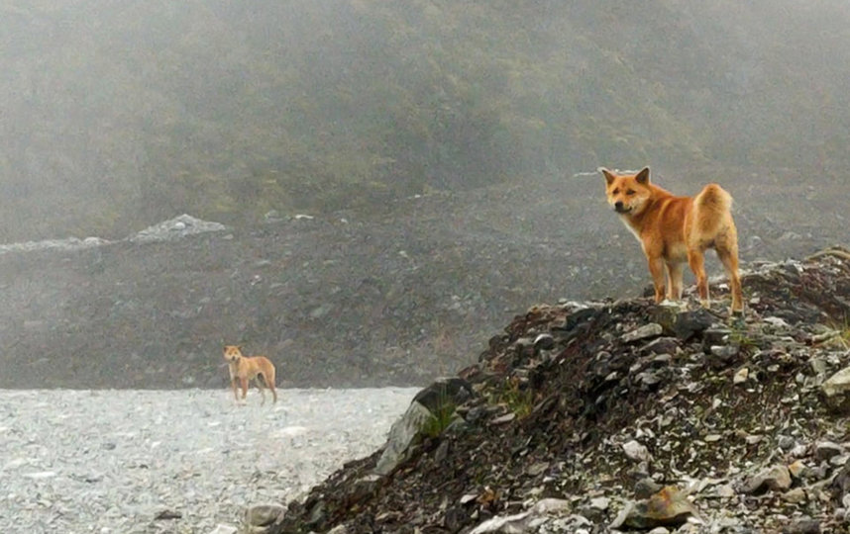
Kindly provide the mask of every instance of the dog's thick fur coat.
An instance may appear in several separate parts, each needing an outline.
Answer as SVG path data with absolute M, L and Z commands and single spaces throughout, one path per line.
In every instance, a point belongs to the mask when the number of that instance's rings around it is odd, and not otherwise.
M 273 395 L 274 402 L 278 402 L 275 386 L 275 367 L 269 359 L 263 356 L 247 357 L 243 355 L 239 346 L 229 345 L 224 347 L 224 358 L 228 365 L 232 390 L 237 401 L 239 400 L 237 389 L 237 380 L 241 386 L 243 401 L 246 397 L 249 381 L 254 379 L 262 396 L 262 404 L 265 403 L 264 385 L 270 389 Z
M 737 230 L 731 214 L 732 196 L 717 184 L 708 184 L 694 197 L 678 197 L 650 182 L 650 169 L 646 167 L 637 173 L 618 175 L 604 168 L 599 168 L 606 181 L 607 201 L 620 216 L 627 227 L 638 239 L 646 256 L 655 289 L 655 301 L 660 302 L 666 298 L 677 301 L 682 295 L 683 264 L 687 262 L 695 275 L 700 299 L 704 307 L 709 305 L 708 281 L 704 267 L 704 251 L 714 248 L 728 275 L 732 299 L 731 312 L 738 313 L 743 311 L 743 300 L 738 268 L 738 247 Z M 667 281 L 665 286 L 665 270 Z

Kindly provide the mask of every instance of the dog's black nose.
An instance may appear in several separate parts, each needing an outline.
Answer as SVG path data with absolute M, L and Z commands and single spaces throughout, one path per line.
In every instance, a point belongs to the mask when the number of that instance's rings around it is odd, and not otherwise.
M 614 206 L 617 211 L 622 211 L 623 207 L 623 202 L 621 201 L 617 201 Z

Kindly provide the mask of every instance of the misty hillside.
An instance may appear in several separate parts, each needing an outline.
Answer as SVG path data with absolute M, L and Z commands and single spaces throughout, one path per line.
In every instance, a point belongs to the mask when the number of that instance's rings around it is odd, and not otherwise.
M 0 242 L 70 235 L 118 237 L 183 212 L 230 224 L 255 223 L 268 211 L 326 213 L 343 208 L 371 212 L 409 194 L 461 190 L 500 183 L 517 184 L 590 170 L 601 164 L 630 168 L 648 163 L 670 175 L 703 174 L 730 175 L 724 169 L 746 169 L 734 178 L 744 184 L 751 170 L 770 177 L 775 169 L 818 185 L 839 184 L 848 165 L 850 13 L 839 0 L 809 3 L 786 0 L 699 3 L 668 0 L 649 3 L 576 1 L 380 2 L 367 0 L 132 2 L 97 0 L 15 2 L 0 0 L 0 99 Z
M 276 363 L 280 387 L 420 385 L 437 376 L 449 375 L 473 362 L 500 324 L 536 303 L 638 296 L 650 281 L 639 245 L 604 202 L 603 178 L 596 176 L 535 182 L 526 186 L 495 186 L 456 193 L 407 198 L 394 204 L 392 216 L 365 216 L 344 212 L 313 218 L 288 218 L 163 241 L 125 240 L 76 250 L 0 251 L 0 341 L 0 388 L 135 388 L 226 387 L 227 373 L 222 367 L 222 345 L 240 343 L 249 354 L 266 354 Z M 843 212 L 848 188 L 821 191 L 788 179 L 748 176 L 757 186 L 732 188 L 736 198 L 735 219 L 741 234 L 743 268 L 750 269 L 757 260 L 800 257 L 847 238 Z M 775 198 L 804 198 L 805 207 L 798 210 L 776 209 Z M 657 180 L 686 194 L 697 190 L 689 183 L 659 175 Z M 722 274 L 714 253 L 707 255 L 709 276 Z M 743 286 L 746 299 L 752 295 L 751 287 Z

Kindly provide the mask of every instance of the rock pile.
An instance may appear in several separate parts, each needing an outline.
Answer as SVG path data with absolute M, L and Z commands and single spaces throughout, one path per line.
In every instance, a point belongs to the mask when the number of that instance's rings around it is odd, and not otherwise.
M 744 317 L 729 317 L 719 302 L 709 309 L 656 305 L 644 299 L 539 305 L 513 320 L 503 334 L 493 337 L 475 365 L 422 391 L 394 428 L 386 445 L 369 457 L 349 463 L 262 530 L 270 533 L 337 532 L 483 533 L 487 532 L 594 533 L 630 531 L 732 533 L 771 532 L 805 533 L 850 531 L 850 327 L 850 250 L 834 247 L 806 260 L 754 265 L 743 277 L 749 307 Z M 714 297 L 725 288 L 715 280 Z
M 209 232 L 219 232 L 226 229 L 225 225 L 215 222 L 205 221 L 191 216 L 187 214 L 183 214 L 147 228 L 137 233 L 129 238 L 130 241 L 139 242 L 165 241 L 182 238 L 191 235 Z
M 209 232 L 219 232 L 226 229 L 225 225 L 215 222 L 204 221 L 187 214 L 183 214 L 147 228 L 125 239 L 130 242 L 147 242 L 168 241 L 182 238 L 187 236 Z M 61 239 L 47 240 L 5 244 L 0 244 L 0 254 L 15 252 L 29 252 L 49 250 L 71 251 L 88 249 L 107 245 L 118 242 L 108 240 L 98 237 L 91 236 L 83 239 L 72 237 Z

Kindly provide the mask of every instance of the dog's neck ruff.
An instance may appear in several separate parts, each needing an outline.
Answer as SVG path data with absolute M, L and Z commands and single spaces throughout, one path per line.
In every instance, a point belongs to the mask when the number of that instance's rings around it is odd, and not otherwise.
M 639 242 L 643 243 L 642 242 L 641 238 L 638 232 L 632 225 L 629 219 L 628 214 L 621 214 L 620 217 L 621 220 L 625 226 Z

